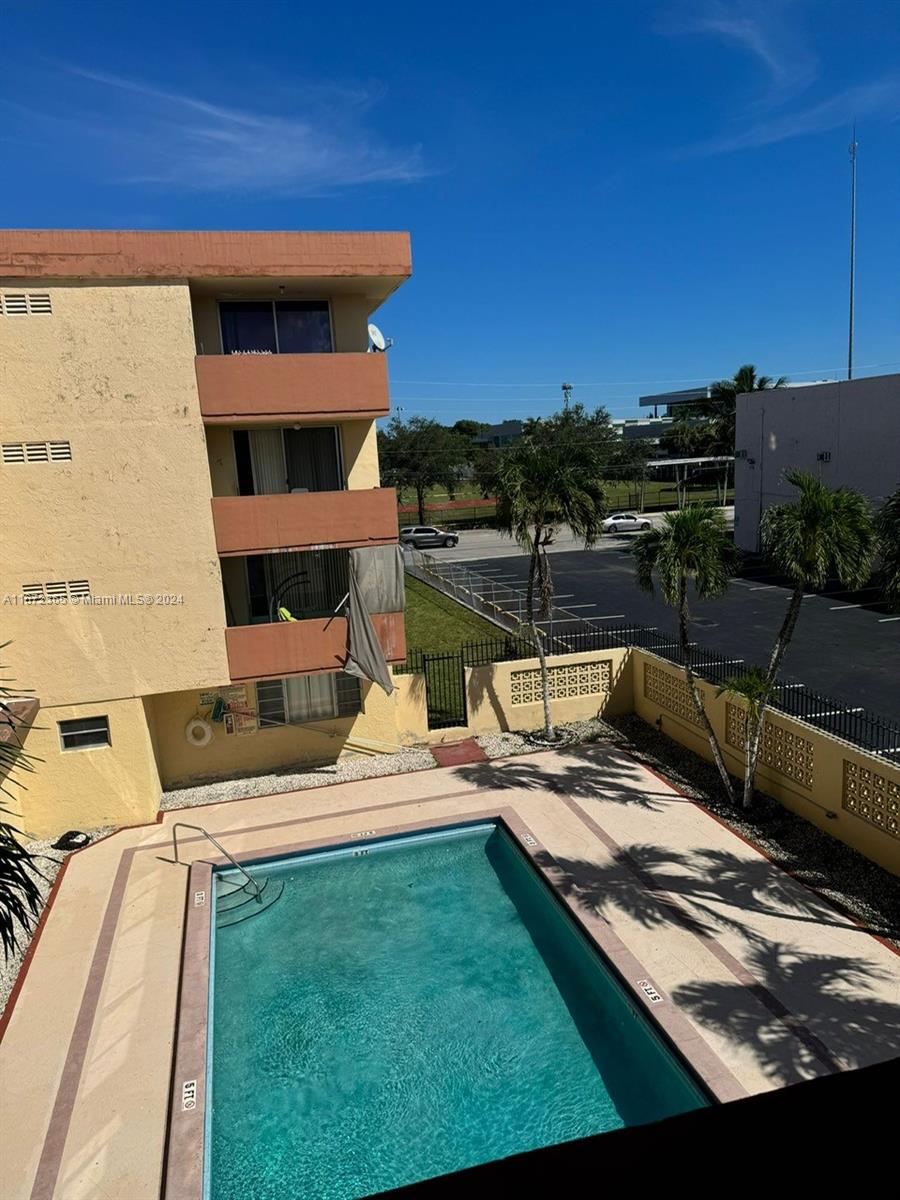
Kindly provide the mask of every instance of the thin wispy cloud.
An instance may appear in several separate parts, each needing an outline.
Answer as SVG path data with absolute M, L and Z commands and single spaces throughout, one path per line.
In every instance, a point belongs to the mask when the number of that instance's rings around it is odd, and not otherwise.
M 716 54 L 721 74 L 722 55 L 737 52 L 756 66 L 756 84 L 744 74 L 740 82 L 748 94 L 743 102 L 731 95 L 733 110 L 726 130 L 672 152 L 676 158 L 707 156 L 748 150 L 850 126 L 855 118 L 895 119 L 900 111 L 900 75 L 893 74 L 847 87 L 813 102 L 812 91 L 822 91 L 818 58 L 811 45 L 813 30 L 809 24 L 814 11 L 799 0 L 677 0 L 658 19 L 658 32 L 670 36 L 711 39 L 710 52 Z
M 791 73 L 791 67 L 779 48 L 758 20 L 737 14 L 729 14 L 718 6 L 715 11 L 696 19 L 693 28 L 700 33 L 708 33 L 735 44 L 757 58 L 775 81 L 782 83 Z
M 373 90 L 306 86 L 298 90 L 292 112 L 275 114 L 256 107 L 223 106 L 198 95 L 156 87 L 144 81 L 71 66 L 64 68 L 80 86 L 66 112 L 30 110 L 25 114 L 33 125 L 64 139 L 76 136 L 95 166 L 115 182 L 165 185 L 181 190 L 262 193 L 309 197 L 363 185 L 411 183 L 429 174 L 419 145 L 400 147 L 376 132 L 371 111 L 381 97 Z
M 702 156 L 726 153 L 769 145 L 791 139 L 830 131 L 843 127 L 848 129 L 855 118 L 878 117 L 894 120 L 900 115 L 900 76 L 891 76 L 881 80 L 849 88 L 817 104 L 767 120 L 755 123 L 740 131 L 711 139 L 683 149 L 680 154 L 684 156 Z
M 787 0 L 722 0 L 691 0 L 689 5 L 680 4 L 665 11 L 657 22 L 659 31 L 670 36 L 697 36 L 711 38 L 731 49 L 746 55 L 762 69 L 759 87 L 751 102 L 754 107 L 776 106 L 805 90 L 816 78 L 819 70 L 817 57 L 809 47 L 808 39 L 796 21 L 796 5 Z

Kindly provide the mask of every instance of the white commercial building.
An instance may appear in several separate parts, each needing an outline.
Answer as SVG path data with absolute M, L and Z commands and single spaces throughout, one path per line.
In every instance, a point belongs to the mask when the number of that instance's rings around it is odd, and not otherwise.
M 900 485 L 900 373 L 849 381 L 765 390 L 742 394 L 737 399 L 735 448 L 735 539 L 740 548 L 752 552 L 759 549 L 759 527 L 762 514 L 769 505 L 792 500 L 797 492 L 785 482 L 785 472 L 795 467 L 815 474 L 832 487 L 847 486 L 862 492 L 876 506 Z

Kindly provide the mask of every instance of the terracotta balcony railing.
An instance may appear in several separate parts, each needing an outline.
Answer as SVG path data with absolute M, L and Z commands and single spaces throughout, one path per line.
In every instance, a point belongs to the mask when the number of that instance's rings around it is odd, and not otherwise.
M 235 556 L 280 551 L 384 545 L 396 542 L 398 535 L 397 501 L 394 488 L 212 498 L 212 508 L 217 548 L 219 556 Z
M 238 682 L 286 677 L 293 675 L 339 670 L 346 657 L 347 639 L 347 623 L 344 617 L 331 617 L 288 622 L 230 627 L 225 630 L 226 645 L 231 681 Z M 404 617 L 402 613 L 373 614 L 372 621 L 388 662 L 397 663 L 404 661 L 406 656 Z
M 246 424 L 301 420 L 310 421 L 372 420 L 389 414 L 389 398 L 385 355 L 371 353 L 334 353 L 330 354 L 242 354 L 197 356 L 195 362 L 202 418 L 208 424 Z

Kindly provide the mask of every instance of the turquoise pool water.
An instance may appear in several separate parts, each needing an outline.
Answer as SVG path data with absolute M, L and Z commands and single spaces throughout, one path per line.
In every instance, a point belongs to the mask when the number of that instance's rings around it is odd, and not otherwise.
M 358 1197 L 548 1144 L 653 1120 L 705 1104 L 703 1095 L 647 1024 L 506 834 L 492 825 L 372 844 L 363 855 L 351 848 L 254 867 L 254 874 L 284 888 L 276 904 L 251 918 L 215 931 L 213 948 L 211 1082 L 207 1162 L 210 1200 Z M 216 881 L 219 892 L 234 886 L 226 874 Z

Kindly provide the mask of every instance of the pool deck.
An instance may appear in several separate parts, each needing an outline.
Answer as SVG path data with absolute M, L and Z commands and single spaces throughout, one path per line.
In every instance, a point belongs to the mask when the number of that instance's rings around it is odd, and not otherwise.
M 900 1055 L 900 956 L 786 874 L 673 787 L 620 751 L 595 744 L 163 813 L 158 824 L 121 831 L 68 859 L 32 954 L 0 1050 L 6 1186 L 10 1200 L 158 1199 L 164 1174 L 190 870 L 172 862 L 171 828 L 181 818 L 208 828 L 235 855 L 261 855 L 286 847 L 375 836 L 390 830 L 496 814 L 533 839 L 532 857 L 601 943 L 618 947 L 613 960 L 637 997 L 718 1084 L 722 1095 L 757 1092 Z M 188 830 L 179 838 L 183 860 L 206 860 L 210 844 Z M 636 974 L 662 999 L 654 1000 L 628 973 Z

